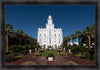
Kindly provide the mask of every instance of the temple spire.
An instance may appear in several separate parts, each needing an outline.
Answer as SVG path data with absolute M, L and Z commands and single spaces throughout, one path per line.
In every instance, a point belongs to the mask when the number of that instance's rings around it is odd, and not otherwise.
M 52 24 L 52 22 L 53 20 L 51 15 L 49 14 L 47 21 L 48 21 L 48 24 Z

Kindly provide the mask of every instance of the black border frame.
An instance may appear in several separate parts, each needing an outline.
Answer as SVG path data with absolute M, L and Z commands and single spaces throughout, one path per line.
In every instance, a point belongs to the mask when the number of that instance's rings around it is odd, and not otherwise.
M 1 56 L 0 54 L 1 58 L 1 62 L 0 63 L 1 63 L 0 67 L 2 68 L 11 69 L 17 69 L 24 68 L 22 69 L 29 68 L 41 69 L 40 68 L 46 69 L 50 68 L 54 68 L 58 69 L 56 68 L 60 69 L 58 68 L 65 69 L 75 69 L 79 68 L 80 70 L 81 68 L 85 69 L 83 68 L 88 69 L 98 69 L 99 67 L 99 65 L 98 60 L 99 62 L 98 55 L 99 57 L 98 49 L 99 45 L 98 47 L 98 41 L 99 43 L 98 38 L 98 16 L 99 18 L 98 13 L 98 8 L 99 10 L 98 6 L 98 2 L 96 0 L 95 2 L 91 1 L 75 1 L 77 2 L 73 1 L 75 2 L 71 1 L 66 2 L 68 1 L 56 1 L 58 0 L 54 1 L 56 0 L 52 1 L 42 1 L 28 0 L 17 0 L 19 1 L 15 0 L 6 0 L 8 1 L 4 0 L 6 1 L 1 1 L 0 4 L 0 26 L 1 24 L 0 28 L 1 32 L 0 30 L 0 38 L 1 36 L 0 41 L 0 48 Z M 33 65 L 28 66 L 24 65 L 26 66 L 18 65 L 7 65 L 3 64 L 5 63 L 5 58 L 4 60 L 5 54 L 4 56 L 5 51 L 4 53 L 5 48 L 4 50 L 5 44 L 5 38 L 4 40 L 5 34 L 5 28 L 4 30 L 5 26 L 5 5 L 95 5 L 95 20 L 96 30 L 95 28 L 96 35 L 95 39 L 97 40 L 95 40 L 96 44 L 96 58 L 95 62 L 96 60 L 96 65 L 76 65 L 78 66 L 72 65 L 67 65 L 69 66 L 63 65 L 37 65 L 31 66 Z

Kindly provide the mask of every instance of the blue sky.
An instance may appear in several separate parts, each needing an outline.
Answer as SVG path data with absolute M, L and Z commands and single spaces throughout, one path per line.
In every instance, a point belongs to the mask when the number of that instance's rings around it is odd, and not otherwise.
M 6 5 L 5 8 L 5 23 L 9 23 L 13 25 L 14 29 L 14 30 L 19 29 L 23 30 L 26 34 L 27 33 L 35 38 L 37 38 L 37 32 L 39 27 L 41 28 L 45 28 L 46 26 L 47 20 L 49 13 L 52 15 L 54 26 L 55 24 L 55 28 L 62 28 L 63 33 L 63 37 L 65 37 L 72 34 L 73 33 L 74 33 L 78 30 L 83 30 L 86 26 L 95 24 L 95 6 L 93 5 Z

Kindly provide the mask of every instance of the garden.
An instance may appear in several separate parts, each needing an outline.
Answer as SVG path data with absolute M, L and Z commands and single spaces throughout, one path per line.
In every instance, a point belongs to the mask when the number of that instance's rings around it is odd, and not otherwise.
M 54 49 L 51 50 L 47 49 L 45 50 L 44 50 L 34 54 L 33 56 L 38 57 L 46 57 L 50 55 L 51 54 L 55 57 L 66 56 L 67 54 L 58 50 Z
M 42 58 L 40 57 L 45 57 L 47 58 L 51 56 L 55 58 L 56 57 L 58 57 L 54 60 L 57 62 L 56 60 L 58 59 L 59 63 L 62 64 L 63 65 L 62 61 L 63 62 L 64 62 L 63 60 L 60 62 L 62 63 L 60 63 L 59 59 L 63 58 L 66 62 L 68 62 L 67 59 L 71 61 L 72 62 L 70 59 L 73 57 L 74 58 L 73 54 L 74 55 L 78 57 L 74 57 L 78 60 L 79 58 L 80 60 L 85 59 L 84 61 L 87 60 L 93 60 L 94 62 L 95 58 L 95 45 L 91 44 L 95 42 L 94 35 L 94 25 L 92 26 L 93 25 L 87 26 L 84 30 L 84 31 L 79 30 L 79 31 L 76 32 L 76 33 L 63 38 L 63 44 L 57 49 L 45 49 L 41 50 L 42 48 L 38 45 L 37 40 L 38 39 L 36 39 L 31 36 L 30 36 L 26 33 L 25 33 L 20 29 L 13 30 L 13 26 L 10 24 L 6 24 L 5 27 L 6 35 L 5 39 L 6 37 L 6 41 L 5 54 L 6 62 L 14 62 L 21 59 L 25 56 L 32 55 L 31 59 L 32 58 L 33 59 L 34 57 L 38 58 L 36 57 Z M 74 43 L 76 40 L 77 37 L 78 41 L 79 44 L 77 45 Z M 71 40 L 73 44 L 73 45 L 70 44 Z M 35 61 L 37 61 L 37 63 L 40 63 L 38 62 L 40 59 Z M 82 44 L 86 44 L 85 46 Z M 33 63 L 28 62 L 31 64 Z M 29 51 L 30 49 L 31 51 L 31 52 Z M 75 61 L 73 59 L 71 60 Z M 43 60 L 39 61 L 42 62 L 42 61 Z M 76 64 L 74 62 L 72 63 Z M 70 48 L 70 53 L 69 51 Z M 92 49 L 91 47 L 92 45 Z M 70 62 L 69 63 L 70 65 Z

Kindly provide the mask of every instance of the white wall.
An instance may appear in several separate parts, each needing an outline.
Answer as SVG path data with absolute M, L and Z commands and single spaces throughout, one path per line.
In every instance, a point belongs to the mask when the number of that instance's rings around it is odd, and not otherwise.
M 37 38 L 37 41 L 42 48 L 45 44 L 47 49 L 48 48 L 48 46 L 53 46 L 53 48 L 55 48 L 55 43 L 57 45 L 57 48 L 58 46 L 62 45 L 63 42 L 63 37 L 62 37 L 62 29 L 60 28 L 59 29 L 54 28 L 54 25 L 52 21 L 52 18 L 50 14 L 47 21 L 49 22 L 46 24 L 46 28 L 38 28 L 38 38 Z M 56 34 L 56 37 L 55 34 Z M 50 42 L 52 42 L 50 43 Z M 50 20 L 49 20 L 50 19 Z M 51 40 L 51 41 L 50 41 Z
M 74 42 L 74 44 L 79 45 L 78 42 Z M 71 47 L 73 44 L 71 41 L 70 43 Z M 69 43 L 68 44 L 69 46 Z

